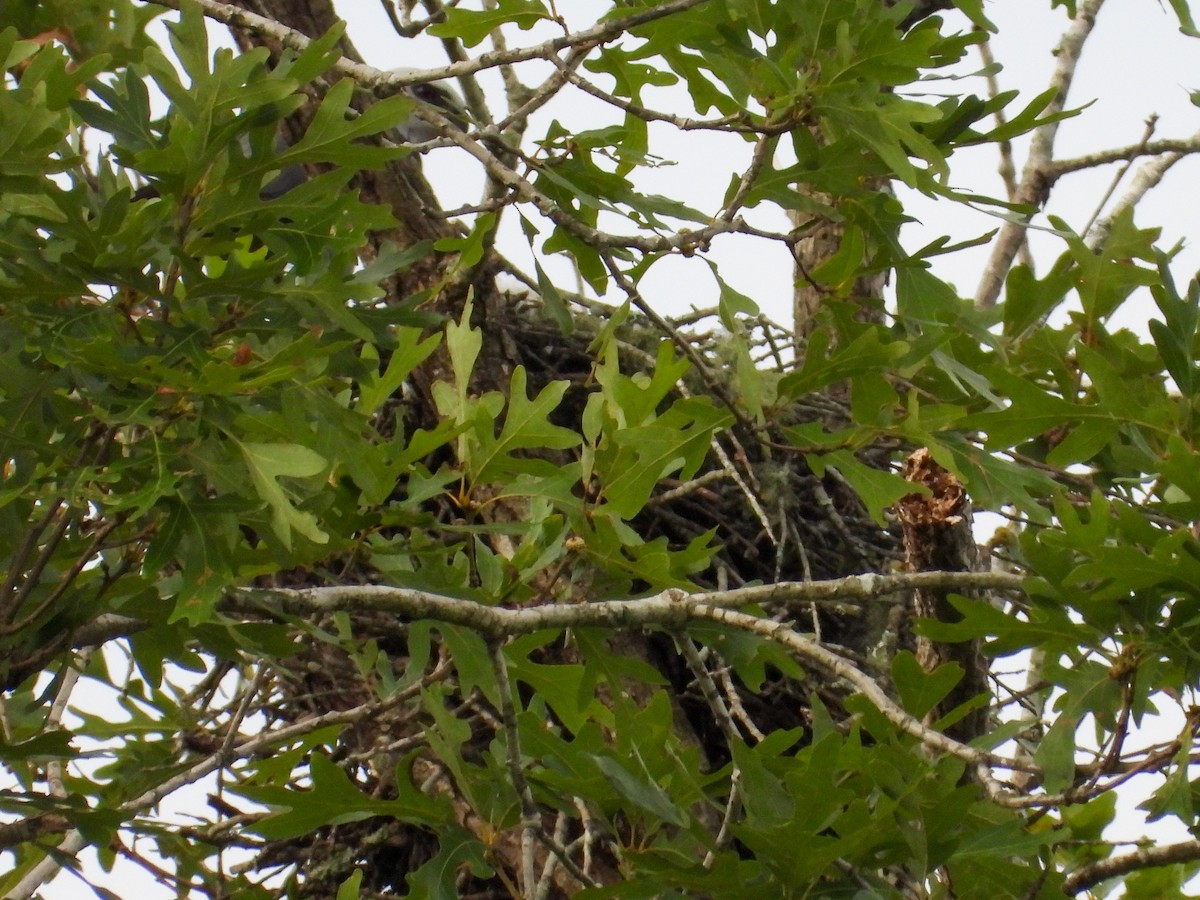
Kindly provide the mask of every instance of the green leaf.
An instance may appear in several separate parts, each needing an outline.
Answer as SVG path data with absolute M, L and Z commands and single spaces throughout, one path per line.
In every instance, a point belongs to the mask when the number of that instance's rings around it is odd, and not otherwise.
M 1039 118 L 1040 113 L 1048 107 L 1057 97 L 1059 93 L 1058 88 L 1051 88 L 1034 97 L 1017 115 L 1006 116 L 1006 120 L 982 136 L 980 140 L 988 142 L 1007 141 L 1042 125 L 1061 121 L 1079 114 L 1082 110 L 1066 110 Z M 1014 92 L 1006 95 L 1006 102 L 1018 95 Z
M 364 415 L 370 415 L 379 409 L 387 399 L 395 395 L 413 370 L 436 349 L 441 339 L 440 335 L 434 334 L 420 341 L 420 331 L 414 328 L 400 327 L 396 333 L 396 347 L 391 353 L 385 370 L 360 384 L 358 410 Z M 378 353 L 372 345 L 364 345 L 361 356 L 364 360 L 374 363 L 378 362 Z
M 637 808 L 654 816 L 657 820 L 681 827 L 687 825 L 687 818 L 662 788 L 650 778 L 640 757 L 635 757 L 635 762 L 639 763 L 640 774 L 633 772 L 615 758 L 601 755 L 591 755 L 593 760 L 618 793 Z
M 1011 400 L 1007 408 L 971 415 L 962 420 L 960 426 L 965 429 L 979 429 L 987 432 L 989 447 L 1009 447 L 1031 438 L 1040 436 L 1065 424 L 1077 421 L 1085 417 L 1112 418 L 1102 408 L 1085 406 L 1074 403 L 998 367 L 987 366 L 982 371 L 996 389 L 1004 391 Z
M 338 886 L 336 900 L 357 900 L 363 879 L 363 870 L 357 867 L 352 874 Z
M 1200 285 L 1194 280 L 1189 284 L 1186 299 L 1179 296 L 1165 257 L 1160 255 L 1159 260 L 1160 282 L 1150 289 L 1165 321 L 1150 319 L 1148 326 L 1167 370 L 1185 396 L 1195 396 L 1200 389 L 1200 375 L 1193 350 L 1200 327 Z
M 530 652 L 557 638 L 560 632 L 544 632 L 515 639 L 504 651 L 512 661 L 511 670 L 513 677 L 527 684 L 553 711 L 555 716 L 572 732 L 578 732 L 589 719 L 594 718 L 605 724 L 612 725 L 611 712 L 594 698 L 596 672 L 582 665 L 550 665 L 538 663 L 529 658 Z
M 885 524 L 885 512 L 903 497 L 913 493 L 917 488 L 897 473 L 868 466 L 844 449 L 823 454 L 811 454 L 806 457 L 815 475 L 822 477 L 829 468 L 835 469 L 856 492 L 875 521 L 881 525 Z
M 544 309 L 565 336 L 574 332 L 574 321 L 570 314 L 565 301 L 561 293 L 539 263 L 535 260 L 535 271 L 537 276 L 538 292 L 542 300 Z
M 581 240 L 561 226 L 555 226 L 551 236 L 543 243 L 542 250 L 547 254 L 562 252 L 569 254 L 578 270 L 579 275 L 596 294 L 602 296 L 606 293 L 608 284 L 608 271 L 600 254 L 589 244 Z
M 351 101 L 357 84 L 351 79 L 341 79 L 333 84 L 325 95 L 302 139 L 275 157 L 275 168 L 280 169 L 290 164 L 320 161 L 350 166 L 354 168 L 378 168 L 388 161 L 408 155 L 408 148 L 375 146 L 353 141 L 381 133 L 404 121 L 413 111 L 414 101 L 405 95 L 399 94 L 377 101 L 360 114 L 351 113 Z
M 436 37 L 457 38 L 467 47 L 474 47 L 484 40 L 490 32 L 507 23 L 513 23 L 523 30 L 528 30 L 539 21 L 551 18 L 544 6 L 539 0 L 498 0 L 494 8 L 481 11 L 453 8 L 445 9 L 445 21 L 429 26 L 428 32 Z
M 1170 6 L 1178 19 L 1181 33 L 1190 37 L 1200 37 L 1200 31 L 1198 31 L 1190 10 L 1189 3 L 1185 0 L 1169 0 Z
M 734 761 L 740 773 L 747 824 L 756 827 L 773 827 L 788 822 L 794 816 L 796 800 L 790 795 L 784 783 L 770 770 L 768 763 L 778 763 L 770 757 L 779 752 L 780 733 L 776 731 L 770 744 L 764 742 L 750 748 L 740 742 L 733 742 L 730 747 Z
M 180 11 L 180 20 L 176 23 L 168 23 L 167 27 L 172 48 L 184 70 L 195 82 L 209 76 L 207 32 L 204 17 L 198 4 L 185 4 Z
M 457 402 L 452 410 L 455 421 L 465 421 L 468 407 L 467 399 L 470 377 L 482 346 L 483 338 L 481 330 L 470 325 L 473 308 L 473 296 L 469 294 L 459 322 L 448 324 L 445 330 L 446 346 L 450 356 Z
M 835 253 L 814 269 L 809 275 L 816 282 L 827 284 L 837 293 L 842 293 L 856 277 L 861 274 L 866 253 L 866 240 L 863 231 L 855 226 L 847 226 Z
M 974 856 L 991 856 L 1013 858 L 1037 853 L 1041 848 L 1054 840 L 1053 832 L 1033 830 L 1020 820 L 1008 820 L 976 831 L 963 839 L 954 852 L 954 858 L 960 860 Z
M 389 816 L 416 823 L 430 824 L 447 821 L 448 812 L 445 803 L 427 797 L 414 787 L 407 777 L 400 780 L 400 797 L 394 800 L 381 800 L 362 792 L 349 778 L 343 770 L 322 753 L 313 753 L 310 759 L 311 789 L 298 791 L 287 787 L 241 785 L 231 790 L 272 808 L 273 812 L 253 825 L 252 830 L 269 840 L 288 840 L 303 836 L 323 826 L 350 823 L 377 816 Z
M 18 40 L 18 30 L 8 25 L 0 34 L 0 70 L 7 71 L 16 67 L 36 54 L 40 48 L 39 42 L 31 40 Z
M 921 719 L 946 697 L 963 676 L 963 669 L 958 663 L 945 663 L 931 672 L 925 672 L 912 653 L 906 650 L 898 653 L 892 663 L 892 678 L 906 710 L 916 718 Z
M 749 297 L 735 290 L 723 279 L 718 275 L 715 265 L 709 267 L 719 286 L 718 314 L 722 325 L 729 331 L 736 334 L 739 330 L 739 316 L 755 317 L 761 314 L 758 305 Z
M 1187 766 L 1176 766 L 1149 798 L 1141 803 L 1138 808 L 1145 810 L 1147 822 L 1157 821 L 1171 815 L 1184 822 L 1194 821 L 1198 786 L 1189 780 Z M 1185 745 L 1190 747 L 1190 740 L 1184 740 Z
M 528 470 L 533 460 L 514 456 L 519 451 L 537 449 L 564 450 L 576 446 L 580 440 L 579 435 L 570 429 L 552 424 L 548 417 L 557 410 L 569 385 L 566 381 L 549 382 L 533 400 L 527 398 L 526 369 L 517 365 L 511 377 L 508 406 L 499 435 L 492 438 L 492 422 L 485 418 L 475 433 L 479 448 L 471 454 L 475 481 L 486 483 L 506 474 L 513 474 Z
M 824 387 L 854 376 L 888 372 L 908 350 L 908 344 L 901 341 L 882 342 L 882 329 L 870 328 L 844 346 L 840 346 L 827 355 L 828 335 L 823 331 L 814 332 L 806 349 L 803 367 L 798 371 L 790 373 L 781 379 L 777 390 L 781 397 L 793 399 L 810 394 Z
M 1073 276 L 1068 266 L 1056 265 L 1040 281 L 1027 266 L 1019 265 L 1013 267 L 1007 276 L 1003 309 L 1005 334 L 1016 338 L 1037 325 L 1061 302 L 1073 285 Z
M 306 478 L 317 475 L 329 465 L 324 458 L 310 449 L 299 444 L 271 444 L 251 442 L 235 442 L 241 451 L 259 497 L 268 504 L 272 512 L 271 523 L 276 534 L 285 546 L 290 549 L 292 530 L 296 531 L 315 543 L 324 544 L 330 537 L 321 529 L 315 516 L 296 507 L 288 497 L 277 479 L 286 477 L 295 478 Z
M 464 268 L 474 268 L 481 260 L 486 249 L 486 238 L 494 230 L 497 220 L 496 214 L 488 213 L 478 217 L 469 234 L 461 238 L 444 238 L 435 242 L 434 248 L 440 252 L 459 252 L 459 265 Z
M 948 600 L 963 617 L 957 622 L 947 622 L 930 619 L 918 619 L 913 626 L 918 633 L 940 642 L 959 642 L 982 637 L 991 637 L 988 647 L 993 653 L 1000 654 L 1035 646 L 1052 647 L 1063 650 L 1099 643 L 1101 636 L 1094 628 L 1072 622 L 1060 609 L 1038 607 L 1030 610 L 1029 621 L 1024 621 L 994 607 L 988 602 L 950 594 Z
M 457 886 L 460 873 L 465 866 L 476 878 L 485 878 L 493 874 L 494 870 L 488 861 L 487 849 L 472 834 L 455 824 L 438 832 L 438 852 L 417 869 L 406 876 L 406 881 L 412 890 L 408 896 L 425 900 L 456 900 L 460 895 Z
M 1056 665 L 1047 665 L 1046 676 L 1066 690 L 1056 703 L 1056 717 L 1039 744 L 1034 754 L 1034 760 L 1044 770 L 1044 783 L 1048 791 L 1061 791 L 1073 783 L 1075 772 L 1076 732 L 1085 715 L 1091 714 L 1103 720 L 1110 719 L 1120 704 L 1121 686 L 1119 680 L 1113 677 L 1110 668 L 1097 662 L 1085 661 L 1069 669 L 1061 668 Z
M 1067 806 L 1062 811 L 1062 820 L 1070 829 L 1072 836 L 1080 841 L 1102 841 L 1104 832 L 1115 819 L 1118 798 L 1115 792 L 1108 792 L 1089 800 L 1085 803 Z
M 1172 865 L 1151 866 L 1133 871 L 1124 879 L 1122 896 L 1131 900 L 1156 900 L 1167 897 L 1186 897 L 1185 885 L 1196 872 L 1196 863 L 1184 864 L 1177 863 Z
M 676 472 L 685 480 L 693 476 L 705 458 L 714 432 L 728 424 L 731 418 L 728 413 L 715 407 L 707 397 L 679 400 L 664 414 L 648 424 L 616 431 L 612 437 L 618 451 L 607 473 L 605 497 L 610 508 L 623 518 L 633 518 L 641 511 L 654 488 L 660 480 Z
M 52 760 L 71 759 L 77 755 L 78 751 L 70 745 L 74 735 L 65 729 L 57 729 L 42 733 L 24 741 L 12 742 L 0 739 L 0 758 L 7 766 L 12 767 L 19 763 L 44 763 Z

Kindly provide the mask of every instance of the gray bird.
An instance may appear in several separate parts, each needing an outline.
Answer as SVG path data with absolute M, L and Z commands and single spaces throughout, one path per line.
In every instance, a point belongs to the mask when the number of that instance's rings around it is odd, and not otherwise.
M 405 94 L 421 102 L 437 108 L 460 130 L 466 128 L 466 112 L 463 102 L 455 90 L 443 82 L 427 82 L 407 86 L 402 89 Z M 308 176 L 304 166 L 292 165 L 283 169 L 260 189 L 260 198 L 268 201 L 276 199 L 306 182 Z M 393 139 L 400 143 L 420 143 L 439 137 L 439 131 L 435 126 L 411 114 L 407 119 L 395 127 L 392 132 Z M 281 135 L 276 141 L 276 151 L 281 153 L 289 146 Z M 417 70 L 405 66 L 391 70 L 393 74 L 409 74 Z M 243 139 L 248 153 L 248 140 Z

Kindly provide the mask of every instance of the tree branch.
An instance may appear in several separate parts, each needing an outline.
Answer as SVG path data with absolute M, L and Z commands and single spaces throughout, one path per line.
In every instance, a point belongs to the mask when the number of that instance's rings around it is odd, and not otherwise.
M 516 714 L 516 699 L 503 654 L 503 641 L 495 640 L 489 647 L 499 698 L 508 771 L 521 805 L 521 887 L 527 896 L 535 894 L 537 887 L 534 852 L 534 842 L 544 836 L 540 813 L 524 773 Z
M 1096 17 L 1105 0 L 1084 0 L 1077 9 L 1075 18 L 1055 50 L 1057 64 L 1050 85 L 1057 93 L 1044 112 L 1045 116 L 1056 116 L 1064 110 L 1071 83 L 1085 42 L 1094 27 Z M 1048 174 L 1053 161 L 1054 142 L 1057 134 L 1058 121 L 1052 121 L 1038 128 L 1033 135 L 1029 153 L 1015 201 L 1032 209 L 1031 216 L 1045 203 L 1053 183 Z M 1008 272 L 1024 240 L 1028 221 L 1021 223 L 1007 222 L 1000 230 L 976 292 L 975 304 L 981 308 L 990 308 L 996 304 Z
M 1139 157 L 1154 156 L 1170 153 L 1183 155 L 1200 153 L 1200 132 L 1188 138 L 1170 138 L 1144 142 L 1096 152 L 1073 158 L 1054 161 L 1046 169 L 1047 177 L 1053 182 L 1068 174 L 1117 162 L 1130 161 Z
M 249 737 L 227 751 L 211 753 L 193 765 L 119 806 L 120 813 L 131 815 L 154 806 L 176 790 L 193 783 L 237 759 L 243 759 L 291 739 L 301 737 L 328 725 L 359 722 L 401 704 L 420 692 L 430 683 L 444 676 L 451 665 L 443 660 L 435 669 L 415 683 L 382 700 L 365 703 L 348 710 L 338 710 L 308 718 L 288 726 Z M 54 855 L 44 858 L 10 889 L 4 900 L 30 900 L 40 887 L 54 877 L 65 860 L 74 856 L 90 842 L 79 829 L 67 833 L 55 849 Z
M 534 59 L 548 59 L 560 50 L 584 44 L 607 42 L 633 28 L 704 4 L 709 0 L 669 0 L 656 6 L 622 17 L 605 20 L 591 27 L 532 46 L 512 50 L 486 52 L 476 57 L 439 68 L 403 73 L 386 72 L 342 57 L 332 67 L 339 74 L 352 78 L 365 86 L 398 89 L 410 85 L 470 75 L 482 70 Z M 192 0 L 199 5 L 205 16 L 225 24 L 247 29 L 271 37 L 290 49 L 302 51 L 312 42 L 309 37 L 274 20 L 215 0 Z M 146 2 L 176 10 L 180 9 L 183 0 L 144 0 Z
M 488 607 L 471 600 L 433 594 L 423 591 L 375 585 L 352 585 L 297 589 L 245 590 L 234 592 L 225 605 L 231 611 L 261 610 L 278 603 L 288 614 L 306 616 L 336 611 L 382 611 L 406 618 L 429 618 L 469 627 L 491 640 L 545 629 L 591 626 L 611 628 L 661 627 L 678 632 L 694 619 L 717 621 L 779 642 L 802 659 L 849 683 L 869 699 L 891 723 L 939 752 L 951 754 L 973 766 L 986 765 L 1038 774 L 1034 765 L 967 746 L 928 727 L 902 709 L 871 676 L 820 643 L 795 632 L 790 625 L 741 612 L 731 607 L 797 600 L 816 602 L 831 598 L 866 598 L 936 584 L 951 589 L 1021 589 L 1025 579 L 1007 573 L 933 572 L 884 576 L 871 574 L 824 582 L 807 582 L 760 586 L 720 592 L 688 594 L 677 588 L 639 599 L 517 608 Z
M 287 612 L 306 616 L 337 611 L 377 611 L 412 619 L 430 618 L 469 627 L 487 636 L 510 636 L 548 628 L 577 627 L 589 625 L 620 627 L 682 624 L 688 617 L 686 604 L 731 608 L 758 605 L 788 609 L 813 603 L 876 599 L 911 590 L 994 591 L 1024 592 L 1027 577 L 1005 572 L 922 572 L 888 574 L 865 573 L 826 581 L 788 582 L 689 594 L 675 588 L 637 599 L 600 601 L 578 605 L 552 605 L 518 608 L 488 607 L 475 601 L 406 588 L 381 585 L 351 585 L 293 589 L 238 589 L 221 605 L 228 612 L 260 611 L 278 601 Z
M 1200 151 L 1200 131 L 1187 142 L 1197 149 L 1185 150 L 1177 150 L 1148 161 L 1140 167 L 1135 175 L 1129 188 L 1108 214 L 1099 220 L 1087 235 L 1087 242 L 1090 247 L 1095 248 L 1103 244 L 1117 218 L 1125 212 L 1134 208 L 1146 193 L 1158 185 L 1168 170 L 1189 153 Z
M 1064 893 L 1072 896 L 1107 879 L 1141 869 L 1200 860 L 1200 842 L 1190 841 L 1158 847 L 1145 848 L 1126 854 L 1109 858 L 1083 867 L 1075 871 L 1064 880 L 1062 887 Z

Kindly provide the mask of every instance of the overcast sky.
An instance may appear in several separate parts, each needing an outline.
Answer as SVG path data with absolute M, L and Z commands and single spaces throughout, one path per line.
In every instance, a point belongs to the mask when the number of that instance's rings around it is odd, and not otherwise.
M 1071 108 L 1092 104 L 1060 127 L 1060 155 L 1069 156 L 1138 142 L 1151 113 L 1160 116 L 1155 137 L 1188 137 L 1200 128 L 1200 110 L 1189 102 L 1188 90 L 1200 87 L 1200 42 L 1181 35 L 1171 13 L 1146 0 L 1108 0 L 1086 49 L 1071 96 Z M 710 212 L 718 209 L 731 172 L 740 171 L 750 153 L 747 143 L 734 136 L 692 132 L 682 135 L 666 125 L 652 127 L 652 151 L 673 163 L 641 175 L 641 187 Z M 1064 9 L 1050 10 L 1048 0 L 1005 0 L 984 5 L 999 31 L 993 38 L 993 55 L 1005 67 L 999 78 L 1003 89 L 1018 89 L 1029 99 L 1045 88 L 1054 63 L 1053 49 L 1067 21 Z M 782 247 L 757 239 L 734 235 L 718 238 L 712 252 L 726 278 L 781 323 L 790 319 L 791 261 Z M 383 68 L 445 64 L 438 41 L 397 41 L 377 4 L 360 4 L 349 34 L 368 62 Z M 1200 169 L 1195 160 L 1182 161 L 1143 205 L 1137 222 L 1165 226 L 1164 246 L 1198 230 L 1200 206 L 1193 187 Z M 675 258 L 658 263 L 643 283 L 644 293 L 668 314 L 715 303 L 716 289 L 702 262 Z M 908 248 L 917 248 L 943 233 L 960 240 L 987 232 L 1000 223 L 991 216 L 950 203 L 905 195 L 907 210 L 922 221 L 905 227 L 902 238 Z M 481 196 L 482 181 L 478 166 L 455 148 L 429 154 L 426 168 L 447 208 L 473 202 Z M 1056 188 L 1048 210 L 1082 229 L 1111 181 L 1115 165 L 1098 171 L 1065 177 Z M 619 120 L 618 114 L 578 91 L 567 88 L 534 122 L 529 133 L 537 134 L 552 116 L 576 130 Z M 993 148 L 964 151 L 952 158 L 953 185 L 996 196 L 1003 195 Z M 986 247 L 938 259 L 935 269 L 968 296 L 974 293 Z M 560 6 L 572 27 L 583 27 L 608 5 L 600 0 L 573 0 Z M 691 112 L 682 88 L 650 94 L 646 103 L 684 114 Z M 1060 238 L 1040 233 L 1033 239 L 1043 269 L 1063 250 Z M 746 214 L 757 225 L 786 229 L 779 212 L 760 208 Z M 513 221 L 501 243 L 517 259 L 529 258 Z M 532 43 L 559 33 L 546 24 L 520 36 L 520 43 Z M 482 76 L 497 111 L 503 108 L 495 72 Z M 1194 246 L 1181 259 L 1180 273 L 1194 270 L 1200 259 Z M 552 269 L 563 287 L 574 284 L 566 261 Z M 947 27 L 968 28 L 966 18 L 952 13 Z M 977 70 L 980 57 L 972 53 L 962 71 Z M 960 83 L 930 86 L 932 90 L 954 90 Z M 968 89 L 983 94 L 984 86 L 978 79 Z

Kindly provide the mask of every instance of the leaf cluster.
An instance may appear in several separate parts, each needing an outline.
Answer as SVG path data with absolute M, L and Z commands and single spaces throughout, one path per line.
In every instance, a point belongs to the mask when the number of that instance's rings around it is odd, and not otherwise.
M 1030 211 L 948 187 L 955 149 L 999 143 L 1056 122 L 1050 95 L 928 98 L 927 86 L 985 36 L 870 0 L 623 3 L 581 32 L 539 0 L 450 5 L 425 29 L 463 55 L 489 38 L 513 79 L 529 60 L 497 38 L 562 25 L 554 77 L 538 92 L 515 91 L 509 126 L 447 134 L 483 165 L 492 193 L 456 239 L 389 245 L 398 212 L 348 187 L 412 154 L 392 131 L 418 108 L 403 95 L 369 102 L 346 72 L 339 29 L 283 54 L 210 48 L 200 7 L 185 3 L 164 48 L 148 38 L 149 8 L 116 1 L 23 9 L 0 35 L 0 367 L 0 804 L 1 894 L 26 897 L 89 844 L 106 868 L 152 841 L 175 891 L 211 896 L 425 896 L 1050 897 L 1100 882 L 1117 787 L 1139 770 L 1163 776 L 1145 812 L 1196 828 L 1191 694 L 1200 676 L 1200 547 L 1197 539 L 1200 286 L 1180 286 L 1156 234 L 1122 215 L 1098 247 L 1055 220 L 1064 251 L 1042 275 L 1016 265 L 997 309 L 977 310 L 929 268 L 957 235 L 913 252 L 899 238 L 906 215 L 888 181 L 952 200 Z M 894 504 L 915 492 L 898 463 L 921 446 L 986 510 L 1008 518 L 988 548 L 1022 590 L 951 592 L 953 619 L 902 621 L 910 581 L 893 581 L 901 554 Z M 819 223 L 840 228 L 839 247 L 805 274 L 826 296 L 808 336 L 787 348 L 706 252 L 728 233 L 792 248 Z M 748 153 L 715 211 L 646 190 L 657 127 L 719 131 Z M 702 265 L 720 294 L 708 336 L 664 320 L 644 293 L 647 272 L 665 257 Z M 614 119 L 574 134 L 554 119 L 531 138 L 524 103 L 546 102 L 575 77 L 603 96 Z M 994 675 L 992 695 L 944 710 L 964 672 L 957 662 L 927 669 L 911 649 L 919 641 L 979 647 Z M 528 310 L 497 287 L 496 233 L 514 217 L 536 262 Z M 588 290 L 621 292 L 622 305 L 580 317 L 546 272 L 566 254 Z M 1185 853 L 1122 879 L 1130 898 L 1181 889 L 1200 855 Z M 184 788 L 211 792 L 213 814 L 181 826 L 157 810 Z M 1185 711 L 1178 736 L 1147 747 L 1136 729 L 1172 704 Z M 989 705 L 991 728 L 967 746 L 943 732 L 977 705 Z M 1118 326 L 1119 315 L 1149 295 L 1157 310 L 1143 335 Z M 894 301 L 855 294 L 863 276 L 894 272 Z M 745 222 L 762 208 L 787 211 L 796 231 L 773 233 Z M 305 166 L 306 182 L 275 198 L 261 192 L 287 166 Z M 495 611 L 527 613 L 532 624 L 505 632 Z M 687 116 L 660 106 L 669 89 L 692 104 Z M 306 123 L 299 141 L 278 143 L 298 113 Z

